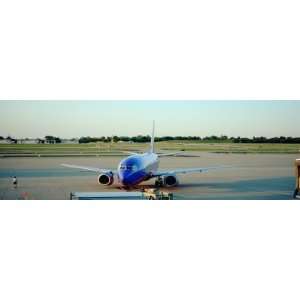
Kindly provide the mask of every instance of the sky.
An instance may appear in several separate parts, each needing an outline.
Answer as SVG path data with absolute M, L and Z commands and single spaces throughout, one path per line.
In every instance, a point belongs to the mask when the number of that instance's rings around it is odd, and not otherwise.
M 279 136 L 300 136 L 299 115 L 300 117 L 300 101 L 124 101 L 18 101 L 0 101 L 0 135 L 5 137 L 9 135 L 16 138 L 41 138 L 48 134 L 64 138 L 87 136 L 107 136 L 116 135 L 131 136 L 140 134 L 145 135 L 151 134 L 152 120 L 156 122 L 156 136 L 172 135 L 191 136 L 198 136 L 221 135 L 251 137 L 256 136 L 264 136 L 268 137 Z

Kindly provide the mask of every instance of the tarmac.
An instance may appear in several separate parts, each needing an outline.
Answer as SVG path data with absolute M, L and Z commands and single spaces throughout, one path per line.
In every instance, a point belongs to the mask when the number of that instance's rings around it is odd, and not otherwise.
M 292 199 L 295 184 L 294 161 L 300 156 L 296 154 L 224 154 L 192 152 L 199 157 L 162 157 L 160 161 L 160 169 L 186 168 L 193 167 L 228 166 L 228 168 L 213 170 L 208 172 L 182 175 L 178 175 L 179 186 L 172 188 L 162 188 L 163 191 L 173 192 L 175 199 L 230 199 L 261 200 Z M 116 181 L 112 186 L 102 186 L 97 183 L 97 173 L 65 168 L 60 165 L 64 163 L 116 169 L 121 157 L 51 157 L 29 158 L 0 158 L 0 199 L 70 199 L 70 192 L 94 192 L 117 191 L 123 190 Z M 154 179 L 144 183 L 134 190 L 138 190 L 144 187 L 153 187 Z M 18 177 L 18 187 L 14 188 L 11 180 L 14 175 Z

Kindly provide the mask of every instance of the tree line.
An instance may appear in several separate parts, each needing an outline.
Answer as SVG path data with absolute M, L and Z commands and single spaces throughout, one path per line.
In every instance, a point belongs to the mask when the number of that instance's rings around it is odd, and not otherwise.
M 285 136 L 268 138 L 266 137 L 255 137 L 251 138 L 241 137 L 229 137 L 225 135 L 217 136 L 213 135 L 211 136 L 202 137 L 198 136 L 171 136 L 155 137 L 155 142 L 170 141 L 192 141 L 215 142 L 220 142 L 243 143 L 276 143 L 291 144 L 300 143 L 300 137 L 283 137 Z M 151 138 L 149 135 L 143 136 L 142 134 L 141 135 L 131 137 L 127 136 L 119 136 L 105 137 L 106 136 L 99 137 L 82 137 L 79 139 L 79 143 L 102 142 L 106 143 L 115 142 L 124 142 L 143 143 L 150 142 Z
M 255 136 L 251 138 L 243 137 L 229 137 L 225 135 L 218 136 L 214 135 L 210 136 L 203 137 L 197 136 L 171 136 L 155 137 L 155 142 L 170 141 L 193 141 L 217 143 L 261 143 L 284 144 L 300 144 L 300 137 L 286 137 L 284 136 L 267 138 L 262 136 L 258 137 Z M 145 143 L 150 142 L 151 138 L 149 135 L 140 135 L 131 137 L 127 136 L 113 136 L 91 137 L 89 136 L 85 137 L 81 137 L 78 142 L 81 143 L 104 142 L 105 143 L 118 142 L 122 142 Z M 46 143 L 54 144 L 61 143 L 62 139 L 55 136 L 48 135 L 41 139 L 37 139 L 39 143 L 43 144 Z M 2 136 L 0 136 L 0 140 L 9 139 L 7 140 L 18 141 L 9 136 L 5 138 Z
M 274 137 L 270 138 L 262 137 L 244 138 L 238 137 L 233 139 L 233 142 L 236 143 L 263 143 L 282 144 L 299 144 L 300 142 L 300 137 L 286 137 L 282 136 L 280 137 Z

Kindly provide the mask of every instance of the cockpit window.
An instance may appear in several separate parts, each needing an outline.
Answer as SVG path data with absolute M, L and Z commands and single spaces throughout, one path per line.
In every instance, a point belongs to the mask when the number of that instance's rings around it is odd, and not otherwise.
M 135 165 L 128 165 L 127 164 L 126 169 L 132 171 L 137 171 L 137 166 Z
M 137 170 L 137 166 L 135 165 L 121 165 L 120 168 L 121 170 L 136 171 Z

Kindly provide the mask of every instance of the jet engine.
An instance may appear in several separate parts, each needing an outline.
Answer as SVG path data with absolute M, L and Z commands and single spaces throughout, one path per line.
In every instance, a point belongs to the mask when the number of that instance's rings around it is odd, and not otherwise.
M 163 185 L 167 187 L 173 187 L 177 185 L 178 185 L 178 181 L 176 176 L 174 175 L 166 175 L 168 176 L 164 176 L 163 179 Z
M 99 184 L 109 186 L 107 185 L 112 185 L 114 181 L 114 178 L 112 173 L 103 173 L 98 176 L 98 182 Z

